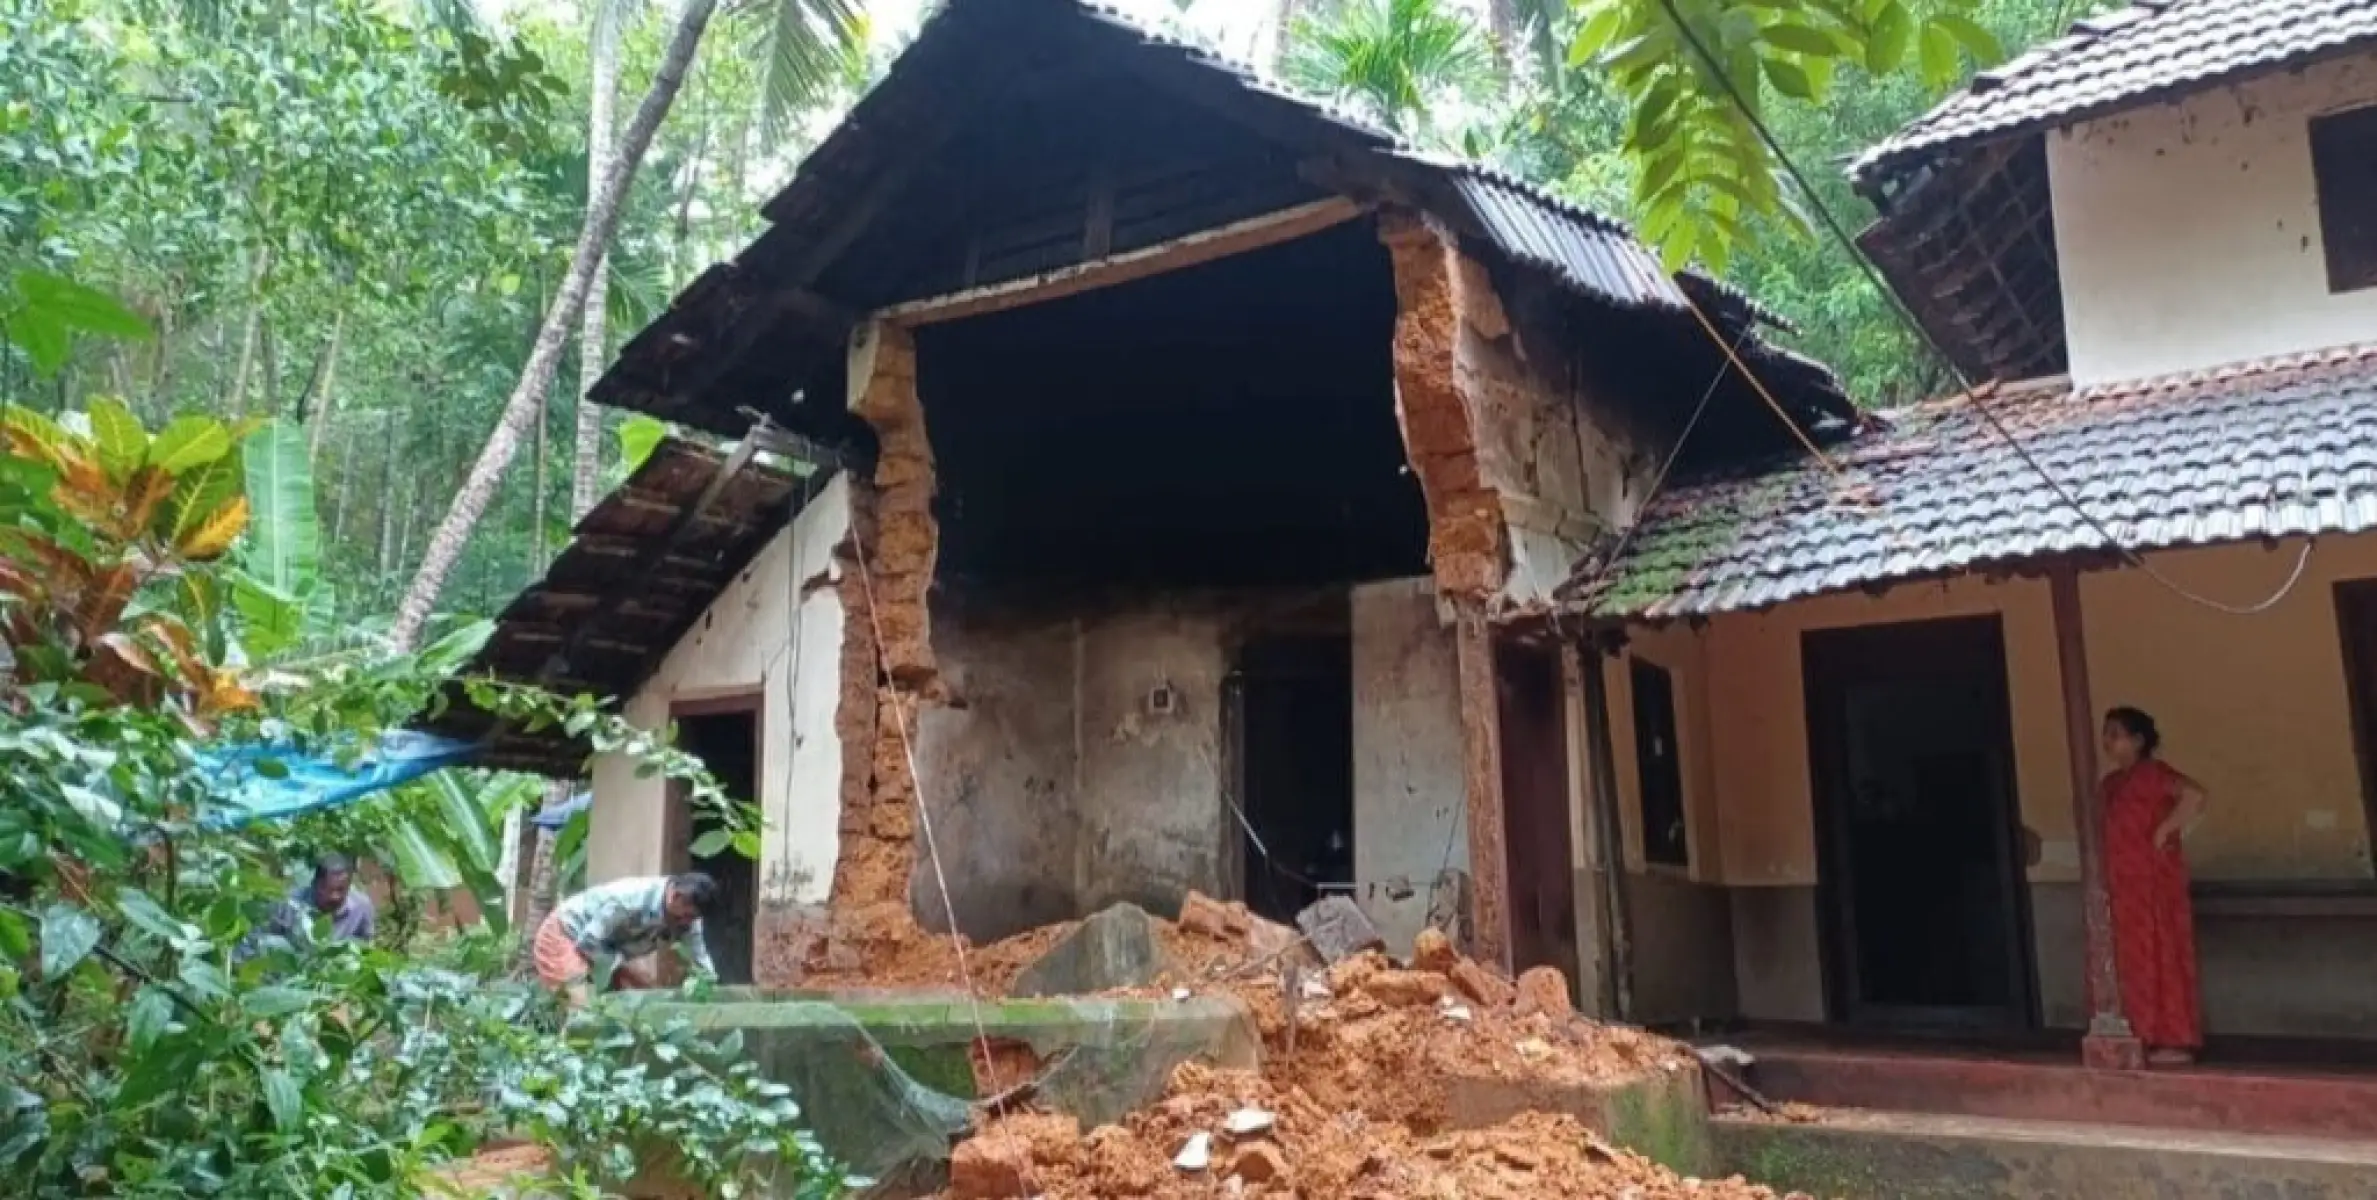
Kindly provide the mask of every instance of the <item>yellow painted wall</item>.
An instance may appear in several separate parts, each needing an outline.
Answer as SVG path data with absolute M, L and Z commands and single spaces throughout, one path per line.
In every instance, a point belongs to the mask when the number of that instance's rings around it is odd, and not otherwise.
M 2239 618 L 2184 601 L 2139 571 L 2084 575 L 2082 593 L 2097 708 L 2130 703 L 2152 712 L 2165 735 L 2164 758 L 2203 783 L 2212 798 L 2212 810 L 2188 843 L 2191 866 L 2199 879 L 2364 878 L 2369 875 L 2369 838 L 2333 596 L 2336 581 L 2377 577 L 2377 536 L 2323 540 L 2312 553 L 2302 580 L 2280 605 L 2264 615 Z M 2207 597 L 2233 606 L 2259 601 L 2283 584 L 2296 562 L 2299 543 L 2276 550 L 2236 546 L 2158 554 L 2150 561 L 2165 577 Z
M 2082 599 L 2095 711 L 2126 702 L 2154 712 L 2166 735 L 2166 758 L 2204 783 L 2213 796 L 2213 812 L 2190 840 L 2190 859 L 2199 878 L 2355 878 L 2369 875 L 2369 842 L 2332 597 L 2336 581 L 2377 576 L 2377 535 L 2323 541 L 2290 597 L 2266 615 L 2239 618 L 2190 604 L 2133 569 L 2083 575 Z M 2017 780 L 2023 818 L 2044 842 L 2033 882 L 2067 882 L 2078 877 L 2061 696 L 2048 588 L 2041 580 L 1968 577 L 1898 586 L 1877 597 L 1859 593 L 1819 597 L 1766 612 L 1722 615 L 1701 626 L 1635 630 L 1627 652 L 1658 662 L 1676 674 L 1694 878 L 1731 886 L 1812 885 L 1817 879 L 1800 643 L 1807 630 L 1995 613 L 2003 623 Z M 2297 545 L 2273 550 L 2244 545 L 2154 555 L 2157 570 L 2212 598 L 2239 604 L 2268 596 L 2293 568 Z M 1632 699 L 1623 658 L 1609 663 L 1616 770 L 1632 859 L 1639 862 L 1639 785 L 1632 760 Z

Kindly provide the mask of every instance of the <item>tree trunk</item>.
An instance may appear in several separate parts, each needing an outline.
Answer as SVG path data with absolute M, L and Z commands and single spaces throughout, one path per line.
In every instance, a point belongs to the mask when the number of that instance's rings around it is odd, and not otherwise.
M 174 321 L 175 305 L 168 299 L 160 304 L 156 336 L 154 340 L 154 365 L 148 387 L 154 413 L 160 425 L 172 415 L 172 361 L 171 357 L 176 329 Z
M 589 208 L 573 259 L 518 382 L 478 458 L 428 544 L 422 564 L 399 605 L 390 639 L 400 651 L 414 646 L 474 526 L 485 511 L 535 409 L 536 399 L 552 381 L 570 328 L 585 311 L 592 282 L 601 270 L 602 251 L 615 233 L 628 185 L 676 96 L 715 7 L 717 0 L 687 0 L 661 63 Z
M 1522 49 L 1518 44 L 1522 23 L 1516 0 L 1487 0 L 1490 49 L 1505 80 L 1515 84 L 1517 73 L 1515 66 L 1521 59 Z
M 549 426 L 552 388 L 548 387 L 538 394 L 535 417 L 533 489 L 531 499 L 531 559 L 529 563 L 529 576 L 533 580 L 542 574 L 546 565 L 546 501 L 548 488 Z
M 601 459 L 602 415 L 587 398 L 606 365 L 608 246 L 612 240 L 607 236 L 597 243 L 595 265 L 586 293 L 579 337 L 578 407 L 576 411 L 571 498 L 573 521 L 582 517 L 596 503 Z M 597 198 L 597 184 L 608 176 L 613 146 L 615 101 L 620 75 L 620 30 L 614 3 L 596 0 L 590 55 L 590 111 L 587 142 L 587 165 L 589 221 Z
M 264 284 L 272 259 L 270 247 L 260 248 L 251 284 L 250 303 L 244 321 L 238 360 L 227 401 L 229 410 L 235 417 L 245 415 L 245 396 L 250 381 L 257 349 L 264 302 Z
M 536 931 L 557 904 L 559 883 L 556 847 L 558 832 L 526 823 L 522 844 L 528 851 L 528 868 L 519 918 L 515 926 L 523 935 L 518 951 L 523 972 L 533 968 L 533 944 Z M 557 807 L 571 799 L 573 782 L 557 780 L 546 785 L 542 807 Z
M 1294 24 L 1304 5 L 1301 0 L 1276 0 L 1268 31 L 1268 44 L 1258 47 L 1255 61 L 1276 78 L 1283 73 Z
M 336 515 L 330 523 L 336 544 L 343 545 L 348 543 L 349 513 L 350 509 L 349 500 L 352 493 L 352 482 L 357 471 L 355 461 L 355 444 L 359 422 L 350 418 L 348 433 L 344 436 L 339 456 L 340 467 L 338 488 L 335 498 Z M 367 412 L 364 416 L 374 415 Z
M 342 305 L 338 310 L 318 367 L 300 403 L 300 419 L 313 422 L 309 434 L 309 462 L 319 463 L 324 434 L 333 414 L 335 372 L 348 310 Z M 310 406 L 313 410 L 310 414 L 304 410 Z

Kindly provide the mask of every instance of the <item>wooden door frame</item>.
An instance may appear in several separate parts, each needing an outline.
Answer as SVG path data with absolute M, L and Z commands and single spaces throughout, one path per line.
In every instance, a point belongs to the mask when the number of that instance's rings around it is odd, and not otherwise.
M 1575 770 L 1579 749 L 1573 744 L 1570 696 L 1571 675 L 1559 644 L 1506 632 L 1491 638 L 1497 739 L 1497 777 L 1493 780 L 1505 830 L 1503 910 L 1507 916 L 1512 966 L 1522 969 L 1539 964 L 1520 960 L 1521 943 L 1531 941 L 1550 950 L 1549 962 L 1574 981 L 1582 975 L 1585 962 L 1584 931 L 1578 920 L 1576 854 L 1572 817 L 1576 803 Z M 1509 664 L 1514 656 L 1533 657 L 1548 676 L 1550 709 L 1533 732 L 1544 735 L 1560 760 L 1544 775 L 1558 795 L 1557 821 L 1516 810 L 1510 774 L 1515 766 L 1506 693 L 1514 684 Z M 1557 928 L 1536 931 L 1532 938 L 1522 936 L 1522 928 L 1542 915 L 1519 906 L 1523 874 L 1533 877 L 1533 887 L 1547 887 L 1566 902 L 1555 906 L 1554 921 L 1564 915 L 1569 926 L 1566 938 L 1557 937 Z M 1538 847 L 1522 836 L 1540 819 L 1546 832 L 1556 827 L 1558 847 Z
M 752 788 L 755 794 L 748 799 L 764 811 L 765 746 L 766 692 L 764 683 L 671 699 L 667 716 L 672 727 L 684 718 L 747 715 L 752 717 Z M 669 779 L 664 790 L 663 861 L 665 871 L 672 874 L 690 870 L 691 816 L 681 783 Z
M 2034 1030 L 2041 1024 L 2034 927 L 2022 846 L 2022 814 L 2003 618 L 1995 612 L 1971 615 L 1802 630 L 1799 645 L 1816 850 L 1819 966 L 1824 983 L 1826 1017 L 1829 1021 L 1894 1028 L 1999 1027 L 1996 1008 L 1905 1010 L 1859 1003 L 1853 888 L 1845 816 L 1837 800 L 1839 753 L 1846 741 L 1833 705 L 1826 703 L 1835 681 L 1850 672 L 1824 662 L 1816 647 L 1882 632 L 1920 630 L 1947 636 L 1985 637 L 1996 648 L 1989 668 L 1978 681 L 1990 692 L 1991 736 L 2005 771 L 1999 853 L 2005 869 L 2009 903 L 2005 919 L 2013 994 L 2009 1000 L 2011 1029 Z

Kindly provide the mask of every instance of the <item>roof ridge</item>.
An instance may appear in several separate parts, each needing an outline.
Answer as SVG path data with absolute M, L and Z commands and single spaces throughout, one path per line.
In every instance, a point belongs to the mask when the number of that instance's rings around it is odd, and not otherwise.
M 2070 398 L 2076 401 L 2115 399 L 2217 383 L 2254 379 L 2268 375 L 2364 364 L 2377 369 L 2377 341 L 2351 343 L 2259 357 L 2135 378 L 2105 381 L 2069 390 Z
M 2360 0 L 2135 0 L 2125 7 L 2074 21 L 2060 34 L 2035 44 L 2002 65 L 1975 74 L 1969 83 L 1852 158 L 1847 173 L 1862 187 L 1872 187 L 1953 148 L 2021 135 L 2216 86 L 2377 40 L 2377 7 Z

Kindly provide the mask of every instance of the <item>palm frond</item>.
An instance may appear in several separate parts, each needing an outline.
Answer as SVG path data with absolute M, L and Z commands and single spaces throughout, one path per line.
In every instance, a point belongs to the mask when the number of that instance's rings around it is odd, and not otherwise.
M 849 73 L 850 55 L 863 51 L 865 25 L 856 0 L 766 0 L 750 11 L 758 26 L 750 50 L 761 74 L 762 127 L 771 138 L 783 137 L 818 102 L 834 94 Z

